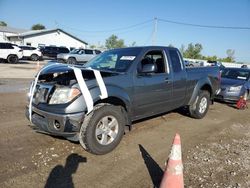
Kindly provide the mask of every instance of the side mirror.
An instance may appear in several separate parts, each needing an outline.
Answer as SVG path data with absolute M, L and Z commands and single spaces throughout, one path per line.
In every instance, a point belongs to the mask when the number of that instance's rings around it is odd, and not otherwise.
M 150 64 L 152 63 L 143 65 L 142 70 L 141 72 L 144 73 L 154 73 L 156 71 L 156 67 L 155 64 Z

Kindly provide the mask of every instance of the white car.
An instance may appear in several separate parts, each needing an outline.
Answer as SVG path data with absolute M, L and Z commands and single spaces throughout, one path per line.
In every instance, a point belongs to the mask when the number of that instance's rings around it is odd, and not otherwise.
M 12 63 L 17 63 L 19 59 L 21 59 L 23 56 L 23 50 L 18 47 L 17 46 L 10 43 L 0 43 L 0 59 L 3 59 L 5 62 L 7 59 L 7 62 Z
M 42 56 L 42 54 L 40 50 L 34 47 L 28 46 L 19 46 L 23 51 L 23 57 L 26 58 L 30 59 L 31 60 L 35 61 L 39 60 Z
M 58 61 L 70 64 L 83 63 L 85 63 L 90 60 L 98 54 L 99 54 L 102 52 L 98 50 L 86 49 L 75 49 L 68 53 L 62 53 L 57 55 L 57 57 Z

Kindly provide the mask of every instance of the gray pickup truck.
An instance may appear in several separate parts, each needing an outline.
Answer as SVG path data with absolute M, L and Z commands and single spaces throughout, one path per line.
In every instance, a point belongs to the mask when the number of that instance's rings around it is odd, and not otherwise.
M 83 148 L 88 151 L 95 154 L 104 154 L 113 150 L 119 143 L 126 129 L 131 127 L 133 121 L 163 113 L 182 107 L 186 107 L 191 117 L 199 119 L 203 118 L 206 114 L 215 94 L 219 92 L 220 73 L 218 67 L 185 68 L 182 57 L 178 49 L 169 47 L 150 46 L 146 47 L 135 47 L 110 50 L 100 54 L 83 66 L 71 66 L 64 64 L 51 64 L 45 67 L 37 74 L 36 78 L 31 87 L 30 92 L 29 106 L 27 106 L 26 115 L 38 132 L 65 137 L 70 140 L 79 141 Z

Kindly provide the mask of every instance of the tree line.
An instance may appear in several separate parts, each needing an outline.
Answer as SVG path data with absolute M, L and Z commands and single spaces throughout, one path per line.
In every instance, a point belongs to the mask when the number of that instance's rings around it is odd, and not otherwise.
M 205 56 L 201 54 L 202 48 L 203 50 L 202 44 L 198 43 L 195 44 L 191 43 L 189 44 L 188 45 L 186 49 L 184 45 L 182 45 L 180 49 L 179 49 L 182 54 L 184 58 L 197 59 L 207 60 L 214 61 L 231 62 L 235 62 L 235 56 L 234 58 L 235 50 L 231 49 L 226 50 L 226 54 L 227 56 L 223 58 L 217 57 L 216 55 L 210 56 Z
M 205 56 L 201 53 L 203 48 L 202 44 L 198 43 L 192 44 L 194 43 L 189 43 L 186 49 L 184 45 L 182 45 L 179 49 L 184 58 L 197 59 L 208 60 L 215 61 L 230 62 L 234 62 L 235 60 L 234 53 L 235 55 L 235 50 L 231 49 L 226 50 L 226 57 L 221 58 L 216 56 L 217 55 L 209 56 Z M 105 47 L 108 49 L 121 48 L 126 47 L 126 46 L 123 39 L 120 39 L 115 35 L 114 34 L 107 38 L 105 42 Z M 130 46 L 135 46 L 136 44 L 134 41 Z M 170 44 L 169 47 L 174 47 L 174 46 Z
M 39 24 L 35 24 L 31 26 L 31 30 L 42 30 L 47 28 L 43 25 L 38 23 Z M 7 24 L 7 23 L 3 21 L 0 21 L 0 26 L 5 26 L 6 28 Z

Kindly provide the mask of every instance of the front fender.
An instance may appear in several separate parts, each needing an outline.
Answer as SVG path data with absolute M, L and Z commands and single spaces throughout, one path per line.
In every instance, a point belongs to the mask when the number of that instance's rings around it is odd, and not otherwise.
M 212 89 L 212 85 L 211 81 L 207 78 L 205 78 L 200 80 L 196 83 L 196 84 L 193 91 L 192 95 L 188 103 L 188 105 L 190 105 L 194 104 L 194 102 L 196 101 L 198 94 L 199 96 L 199 91 L 203 89 L 208 90 L 211 95 L 213 93 Z

